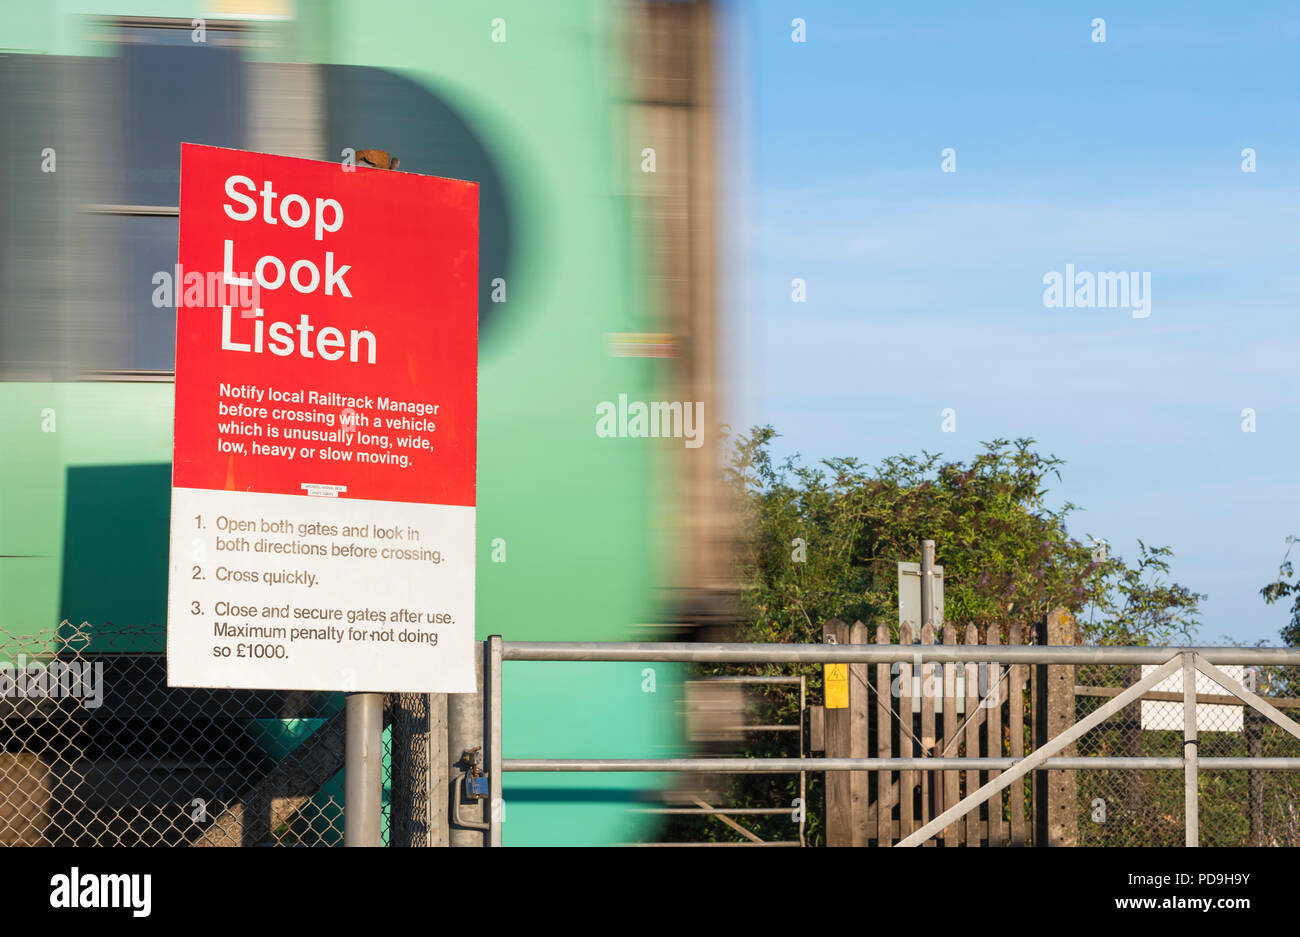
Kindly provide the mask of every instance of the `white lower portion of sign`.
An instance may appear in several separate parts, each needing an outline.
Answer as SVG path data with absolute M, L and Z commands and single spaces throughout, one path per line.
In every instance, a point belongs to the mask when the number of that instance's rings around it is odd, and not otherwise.
M 368 692 L 474 692 L 475 508 L 465 507 L 176 488 L 172 489 L 171 556 L 167 637 L 168 681 L 170 686 Z

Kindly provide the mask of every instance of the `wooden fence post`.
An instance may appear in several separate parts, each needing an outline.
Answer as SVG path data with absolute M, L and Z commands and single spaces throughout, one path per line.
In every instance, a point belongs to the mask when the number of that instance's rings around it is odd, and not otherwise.
M 848 664 L 826 664 L 824 668 L 824 734 L 825 754 L 827 758 L 851 757 L 852 743 Z M 846 846 L 852 844 L 854 827 L 852 808 L 851 773 L 843 771 L 825 771 L 826 840 L 827 846 Z M 835 618 L 823 625 L 823 641 L 827 644 L 848 644 L 850 637 L 849 625 Z
M 1247 772 L 1247 806 L 1249 818 L 1249 837 L 1247 845 L 1261 847 L 1266 845 L 1264 833 L 1263 771 L 1251 770 Z M 1244 735 L 1247 742 L 1247 753 L 1250 757 L 1258 758 L 1263 756 L 1262 737 L 1262 729 L 1264 718 L 1260 711 L 1249 705 L 1244 707 L 1243 718 Z
M 920 746 L 922 757 L 933 757 L 936 749 L 935 663 L 923 660 L 920 667 L 921 713 Z M 926 770 L 920 772 L 921 791 L 920 796 L 921 812 L 919 823 L 923 826 L 933 818 L 932 808 L 934 789 L 942 780 L 932 771 Z M 933 645 L 935 641 L 935 628 L 932 622 L 927 622 L 921 629 L 921 646 Z M 921 845 L 928 847 L 937 847 L 937 838 L 932 837 Z
M 965 756 L 969 758 L 979 757 L 978 724 L 975 717 L 979 703 L 977 690 L 978 686 L 978 663 L 968 662 L 965 667 Z M 980 812 L 985 808 L 981 805 L 968 812 L 966 816 L 966 838 L 968 846 L 979 846 L 983 837 L 981 833 Z M 965 794 L 969 795 L 980 787 L 981 773 L 977 770 L 966 770 Z M 973 623 L 966 626 L 965 641 L 967 645 L 977 645 L 977 632 Z
M 919 753 L 916 748 L 913 725 L 912 666 L 911 661 L 899 661 L 899 757 L 917 757 Z M 917 781 L 917 772 L 909 770 L 899 771 L 899 839 L 905 838 L 917 828 L 914 822 L 915 808 L 914 793 Z M 912 628 L 910 622 L 903 622 L 900 628 L 899 645 L 912 646 Z
M 957 664 L 950 663 L 943 665 L 943 727 L 941 743 L 936 754 L 946 757 L 955 757 L 957 753 L 955 742 L 958 723 L 956 688 Z M 943 773 L 942 802 L 936 806 L 939 813 L 959 802 L 959 771 L 947 771 Z M 964 824 L 958 819 L 943 831 L 942 838 L 945 846 L 956 846 L 963 842 Z M 943 625 L 943 644 L 949 646 L 956 645 L 956 631 L 951 623 Z
M 876 667 L 876 691 L 877 757 L 884 758 L 892 757 L 892 736 L 894 731 L 892 701 L 891 668 L 889 663 L 878 663 Z M 892 772 L 882 770 L 877 772 L 877 796 L 876 801 L 878 846 L 891 846 L 893 842 L 893 807 L 896 801 L 896 788 Z M 888 624 L 880 623 L 877 628 L 876 643 L 880 645 L 890 645 L 890 632 Z
M 1019 759 L 1025 757 L 1024 718 L 1024 705 L 1025 665 L 1012 665 L 1008 688 L 1010 752 L 1011 757 Z M 1023 779 L 1014 784 L 1008 791 L 1011 826 L 1011 845 L 1016 846 L 1025 846 L 1027 842 L 1025 807 L 1025 789 Z M 1018 622 L 1011 625 L 1008 643 L 1017 646 L 1023 643 L 1022 625 Z
M 848 683 L 850 723 L 850 758 L 870 758 L 869 735 L 869 716 L 868 663 L 849 664 Z M 851 846 L 867 846 L 873 832 L 868 823 L 869 790 L 870 776 L 868 771 L 850 771 Z M 868 644 L 869 640 L 867 627 L 860 620 L 851 627 L 849 640 L 851 644 Z
M 1002 682 L 1001 664 L 990 660 L 987 665 L 987 694 L 982 702 L 985 707 L 986 755 L 992 758 L 1004 758 L 1001 713 L 1001 703 L 1004 691 Z M 998 792 L 987 800 L 988 822 L 988 847 L 1002 847 L 1005 833 L 1002 792 Z M 1001 642 L 999 625 L 989 624 L 986 631 L 986 645 L 999 646 Z M 1001 770 L 989 770 L 987 779 L 990 783 L 1001 774 Z

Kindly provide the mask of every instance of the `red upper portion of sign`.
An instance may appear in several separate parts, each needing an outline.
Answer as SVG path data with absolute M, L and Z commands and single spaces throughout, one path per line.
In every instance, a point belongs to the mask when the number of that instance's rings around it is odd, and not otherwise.
M 478 187 L 475 183 L 239 151 L 182 143 L 176 372 L 174 486 L 305 495 L 304 484 L 346 486 L 340 497 L 473 506 L 476 500 Z M 232 276 L 251 277 L 263 257 L 256 307 L 240 309 L 236 285 L 215 291 L 225 273 L 226 241 L 230 242 Z M 199 303 L 196 274 L 203 276 L 203 300 Z

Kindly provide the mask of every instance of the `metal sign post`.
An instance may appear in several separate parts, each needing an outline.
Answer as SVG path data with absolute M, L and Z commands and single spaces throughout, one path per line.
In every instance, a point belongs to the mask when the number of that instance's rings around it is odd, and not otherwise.
M 381 846 L 382 779 L 381 774 L 384 693 L 351 693 L 346 698 L 344 845 L 349 846 Z

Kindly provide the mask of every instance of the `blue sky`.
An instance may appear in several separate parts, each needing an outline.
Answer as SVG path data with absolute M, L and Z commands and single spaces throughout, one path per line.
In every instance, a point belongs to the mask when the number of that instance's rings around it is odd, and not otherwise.
M 813 459 L 848 454 L 868 460 L 925 449 L 965 460 L 988 438 L 1028 436 L 1067 462 L 1056 494 L 1085 508 L 1071 523 L 1073 534 L 1106 537 L 1115 552 L 1133 559 L 1138 538 L 1175 549 L 1174 578 L 1204 594 L 1201 641 L 1276 639 L 1287 609 L 1263 605 L 1257 590 L 1276 570 L 1287 534 L 1300 532 L 1295 477 L 1300 461 L 1296 398 L 1300 262 L 1299 6 L 1287 3 L 1242 6 L 1172 3 L 1074 4 L 860 4 L 800 1 L 731 4 L 723 23 L 723 162 L 729 237 L 722 282 L 731 325 L 735 424 L 771 423 L 783 436 L 777 451 Z M 1150 316 L 1140 320 L 1123 308 L 1044 308 L 1043 275 L 1070 265 L 1081 271 L 1147 271 L 1152 280 Z M 943 148 L 956 149 L 956 173 L 940 172 Z M 807 282 L 807 303 L 791 302 L 791 280 Z M 806 20 L 807 43 L 791 42 L 793 18 Z M 943 409 L 956 410 L 956 433 L 940 430 Z M 1257 172 L 1241 172 L 1245 147 L 1256 150 Z M 1097 16 L 1106 20 L 1106 43 L 1090 39 Z M 1245 407 L 1256 412 L 1256 432 L 1241 431 Z

